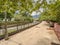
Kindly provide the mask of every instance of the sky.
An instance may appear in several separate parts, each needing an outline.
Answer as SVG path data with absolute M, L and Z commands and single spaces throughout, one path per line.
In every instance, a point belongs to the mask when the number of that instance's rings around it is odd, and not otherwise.
M 39 15 L 40 15 L 40 12 L 36 13 L 36 11 L 32 12 L 31 16 L 32 14 L 32 16 Z M 43 8 L 38 9 L 42 12 L 43 12 Z M 49 5 L 49 0 L 46 0 L 48 3 Z M 39 2 L 41 3 L 42 0 Z M 36 1 L 38 0 L 34 0 Z
M 32 12 L 31 16 L 32 15 L 33 16 L 38 15 L 39 17 L 40 13 L 41 12 L 37 12 L 37 14 L 36 11 Z M 42 12 L 43 12 L 43 8 L 38 9 Z M 49 0 L 45 0 L 48 2 L 49 4 Z M 17 14 L 19 11 L 16 11 Z M 42 0 L 39 2 L 41 3 L 42 1 Z M 34 0 L 37 1 L 39 0 Z
M 40 15 L 40 12 L 36 13 L 36 11 L 32 12 L 31 16 L 32 14 L 32 16 L 39 15 Z M 38 9 L 42 12 L 43 12 L 43 9 L 42 8 Z M 39 2 L 41 3 L 42 1 L 42 0 Z M 38 0 L 34 0 L 36 1 Z
M 40 13 L 39 11 L 37 14 L 35 10 L 34 13 L 33 11 L 31 15 L 35 17 L 35 15 L 38 15 L 39 17 Z M 46 0 L 48 4 L 50 4 L 49 1 L 55 1 L 53 0 Z M 43 12 L 43 8 L 38 9 L 42 12 Z M 39 2 L 41 3 L 42 1 L 42 0 Z M 38 0 L 34 0 L 36 1 Z M 58 0 L 54 0 L 56 1 Z

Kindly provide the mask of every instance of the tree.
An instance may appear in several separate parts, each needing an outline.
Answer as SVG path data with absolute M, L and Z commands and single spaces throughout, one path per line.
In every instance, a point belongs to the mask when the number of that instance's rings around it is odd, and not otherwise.
M 18 0 L 0 0 L 0 11 L 1 13 L 4 12 L 5 16 L 4 15 L 5 19 L 5 39 L 8 39 L 8 35 L 7 28 L 7 12 L 10 13 L 14 13 L 17 8 L 17 2 L 20 0 L 16 1 Z
M 47 4 L 43 6 L 44 8 L 44 12 L 42 13 L 45 15 L 41 16 L 42 20 L 44 16 L 45 18 L 46 19 L 47 18 L 47 20 L 56 21 L 54 22 L 59 22 L 60 16 L 60 1 L 58 0 L 57 1 L 53 0 L 54 1 L 50 1 L 50 4 L 46 3 Z M 44 14 L 45 11 L 47 13 Z M 48 19 L 47 17 L 49 17 Z
M 0 10 L 1 14 L 3 11 L 5 15 L 5 36 L 6 40 L 8 36 L 7 29 L 7 12 L 13 14 L 16 12 L 14 11 L 20 10 L 20 14 L 22 14 L 23 11 L 25 11 L 29 13 L 29 15 L 34 11 L 38 10 L 39 9 L 42 4 L 43 6 L 44 0 L 40 3 L 39 3 L 41 0 L 36 1 L 36 2 L 33 0 L 0 0 Z
M 7 12 L 7 19 L 11 20 L 12 17 L 13 19 L 13 15 L 12 14 Z M 5 17 L 4 12 L 0 13 L 0 18 L 3 20 Z

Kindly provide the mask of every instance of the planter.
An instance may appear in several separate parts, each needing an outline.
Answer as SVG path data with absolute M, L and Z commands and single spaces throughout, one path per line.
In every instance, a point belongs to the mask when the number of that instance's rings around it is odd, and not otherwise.
M 50 27 L 54 27 L 54 22 L 49 22 Z
M 60 41 L 60 25 L 58 23 L 54 23 L 54 28 L 57 36 Z

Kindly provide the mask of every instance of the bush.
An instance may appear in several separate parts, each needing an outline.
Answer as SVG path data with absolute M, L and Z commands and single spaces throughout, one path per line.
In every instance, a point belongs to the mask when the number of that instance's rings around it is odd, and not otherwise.
M 41 21 L 45 20 L 46 21 L 56 22 L 56 15 L 53 15 L 48 12 L 43 12 L 40 17 L 39 20 Z

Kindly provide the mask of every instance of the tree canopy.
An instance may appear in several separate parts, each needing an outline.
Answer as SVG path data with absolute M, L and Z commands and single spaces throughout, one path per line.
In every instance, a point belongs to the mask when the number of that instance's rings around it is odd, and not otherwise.
M 60 1 L 58 0 L 52 0 L 52 2 L 51 0 L 49 4 L 45 2 L 47 4 L 45 5 L 44 6 L 44 10 L 41 14 L 41 15 L 40 19 L 45 20 L 49 20 L 57 22 L 60 22 L 59 18 L 60 20 Z

